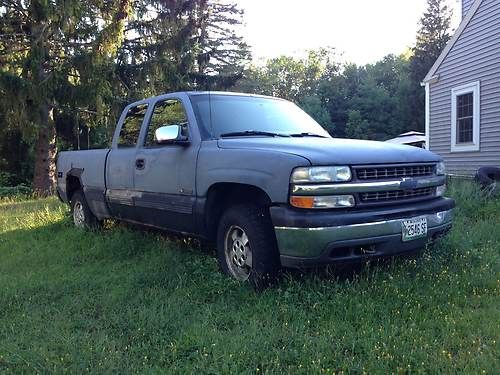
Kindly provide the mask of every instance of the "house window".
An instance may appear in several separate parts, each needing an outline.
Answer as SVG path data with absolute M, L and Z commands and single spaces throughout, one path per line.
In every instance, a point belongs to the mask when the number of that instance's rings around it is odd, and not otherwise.
M 469 143 L 473 142 L 473 93 L 465 93 L 467 94 L 458 95 L 456 101 L 457 99 L 457 117 L 456 122 L 457 130 L 456 143 Z
M 480 88 L 479 81 L 452 89 L 451 106 L 452 106 L 451 117 L 451 152 L 479 151 L 480 127 Z

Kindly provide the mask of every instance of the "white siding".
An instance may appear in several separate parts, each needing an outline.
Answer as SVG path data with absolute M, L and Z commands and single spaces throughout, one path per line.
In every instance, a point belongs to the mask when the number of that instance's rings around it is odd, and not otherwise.
M 500 166 L 500 0 L 483 0 L 478 9 L 435 73 L 439 76 L 438 82 L 430 83 L 429 134 L 429 148 L 443 157 L 450 173 L 472 175 L 479 166 L 487 165 Z M 455 87 L 476 81 L 480 81 L 480 93 L 481 97 L 480 114 L 480 151 L 470 152 L 451 153 L 451 90 Z

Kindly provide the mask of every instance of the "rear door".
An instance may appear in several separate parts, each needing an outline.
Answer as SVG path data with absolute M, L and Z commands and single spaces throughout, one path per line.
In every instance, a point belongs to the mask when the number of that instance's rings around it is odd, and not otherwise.
M 136 194 L 135 203 L 141 222 L 168 229 L 185 232 L 193 232 L 194 224 L 193 210 L 195 199 L 195 187 L 196 161 L 199 145 L 199 134 L 193 120 L 189 118 L 183 98 L 166 96 L 156 101 L 153 105 L 153 109 L 149 113 L 149 119 L 141 134 L 141 143 L 137 150 L 134 183 Z M 188 138 L 190 144 L 157 144 L 155 138 L 155 132 L 160 126 L 177 125 L 181 126 L 183 134 Z
M 106 165 L 106 196 L 112 215 L 118 218 L 130 220 L 136 220 L 134 208 L 134 197 L 136 194 L 134 190 L 134 174 L 135 168 L 137 147 L 141 128 L 147 112 L 148 107 L 148 103 L 144 103 L 130 106 L 125 112 L 120 120 L 121 127 L 116 129 L 113 145 L 108 157 Z

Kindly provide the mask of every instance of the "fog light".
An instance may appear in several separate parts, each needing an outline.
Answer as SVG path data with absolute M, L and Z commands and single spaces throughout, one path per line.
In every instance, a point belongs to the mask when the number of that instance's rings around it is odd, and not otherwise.
M 446 171 L 444 162 L 440 162 L 436 164 L 436 174 L 439 175 L 445 175 L 445 171 Z
M 445 218 L 446 214 L 446 211 L 441 211 L 443 212 L 438 212 L 435 214 L 437 223 L 439 224 L 443 222 Z
M 331 196 L 290 196 L 290 204 L 295 207 L 302 208 L 314 208 L 318 209 L 339 208 L 344 208 L 353 207 L 355 204 L 355 198 L 351 195 L 335 195 Z
M 441 185 L 436 188 L 436 196 L 443 196 L 446 190 L 446 185 Z

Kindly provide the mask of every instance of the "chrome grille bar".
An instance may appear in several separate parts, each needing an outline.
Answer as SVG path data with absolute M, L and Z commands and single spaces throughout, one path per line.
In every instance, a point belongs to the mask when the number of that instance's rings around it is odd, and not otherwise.
M 432 177 L 416 178 L 409 178 L 385 181 L 364 182 L 354 183 L 320 184 L 310 184 L 292 185 L 292 193 L 295 195 L 324 195 L 347 194 L 358 193 L 377 192 L 405 190 L 410 190 L 429 187 L 436 187 L 444 184 L 446 180 L 446 176 L 430 176 Z

